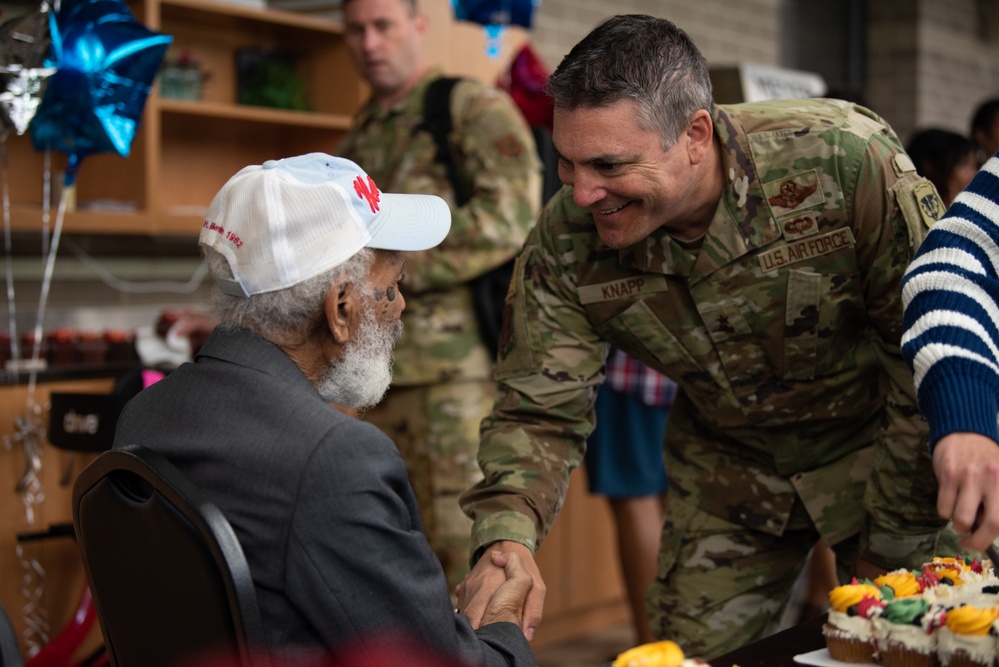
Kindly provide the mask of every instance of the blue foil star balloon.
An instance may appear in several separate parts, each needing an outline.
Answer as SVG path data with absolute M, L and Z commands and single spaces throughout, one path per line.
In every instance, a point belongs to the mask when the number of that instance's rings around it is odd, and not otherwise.
M 37 150 L 52 149 L 66 153 L 69 158 L 65 178 L 66 185 L 72 185 L 81 161 L 89 154 L 112 151 L 128 156 L 153 81 L 172 37 L 154 32 L 137 22 L 126 5 L 119 0 L 62 0 L 51 24 L 52 58 L 56 71 L 49 81 L 45 94 L 29 128 L 33 144 Z
M 491 58 L 497 58 L 500 54 L 500 44 L 505 26 L 518 25 L 528 29 L 531 27 L 535 7 L 540 4 L 540 0 L 449 0 L 457 20 L 477 23 L 484 26 L 486 41 L 486 54 Z
M 528 29 L 531 27 L 535 7 L 540 4 L 540 0 L 450 0 L 457 19 L 477 23 L 484 26 L 497 25 L 518 25 Z
M 37 9 L 0 25 L 0 137 L 4 137 L 11 128 L 19 135 L 24 133 L 35 114 L 42 98 L 48 79 L 55 71 L 54 67 L 44 66 L 50 49 L 49 6 L 43 1 Z

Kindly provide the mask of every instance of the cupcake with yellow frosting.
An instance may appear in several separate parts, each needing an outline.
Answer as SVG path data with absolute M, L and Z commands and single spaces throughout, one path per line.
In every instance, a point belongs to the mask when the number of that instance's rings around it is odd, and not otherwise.
M 874 663 L 873 618 L 879 615 L 883 605 L 881 591 L 872 583 L 866 580 L 862 583 L 853 578 L 852 583 L 834 588 L 829 594 L 830 609 L 827 620 L 823 627 L 823 632 L 830 657 L 841 662 L 856 663 Z
M 686 658 L 681 648 L 673 641 L 665 640 L 644 644 L 628 650 L 620 654 L 612 664 L 612 667 L 699 667 L 708 665 L 704 661 L 694 658 Z
M 958 586 L 964 584 L 966 579 L 971 572 L 970 566 L 966 564 L 963 558 L 934 557 L 930 563 L 924 565 L 924 571 L 929 570 L 939 579 L 939 583 L 943 585 Z
M 980 607 L 999 606 L 999 600 L 996 596 L 999 591 L 999 582 L 992 567 L 984 567 L 979 560 L 973 560 L 970 564 L 959 558 L 934 558 L 932 562 L 925 564 L 918 580 L 923 588 L 923 596 L 932 603 L 936 602 L 945 606 L 954 607 L 969 604 Z
M 890 598 L 894 599 L 918 595 L 922 589 L 915 573 L 906 569 L 892 571 L 877 577 L 873 580 L 873 584 L 881 590 L 883 598 Z M 886 595 L 886 588 L 890 591 L 891 595 Z
M 946 615 L 946 623 L 938 632 L 938 645 L 937 650 L 940 662 L 943 667 L 988 667 L 994 664 L 997 656 L 997 618 L 999 618 L 999 607 L 980 607 L 972 605 L 964 605 L 949 610 Z

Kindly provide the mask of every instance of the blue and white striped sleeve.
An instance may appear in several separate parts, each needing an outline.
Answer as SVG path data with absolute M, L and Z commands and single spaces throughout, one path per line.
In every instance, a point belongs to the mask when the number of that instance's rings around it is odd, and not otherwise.
M 999 409 L 999 157 L 998 153 L 985 164 L 965 191 L 959 194 L 945 215 L 932 227 L 907 270 L 902 285 L 905 330 L 902 340 L 902 352 L 913 371 L 920 407 L 930 426 L 932 446 L 943 436 L 956 431 L 976 432 L 998 441 L 997 413 Z

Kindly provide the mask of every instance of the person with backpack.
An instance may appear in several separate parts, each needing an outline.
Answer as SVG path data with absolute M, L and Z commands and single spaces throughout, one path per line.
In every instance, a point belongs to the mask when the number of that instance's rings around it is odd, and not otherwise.
M 540 209 L 542 184 L 541 167 L 532 133 L 519 110 L 505 92 L 474 80 L 449 78 L 426 64 L 422 49 L 429 21 L 412 0 L 346 0 L 343 8 L 348 48 L 361 77 L 370 85 L 371 95 L 354 116 L 352 127 L 339 147 L 339 154 L 358 163 L 383 187 L 392 192 L 435 194 L 446 200 L 452 211 L 452 234 L 437 248 L 409 255 L 404 283 L 408 306 L 403 316 L 404 332 L 395 350 L 394 379 L 385 401 L 362 416 L 394 439 L 407 464 L 428 538 L 454 587 L 468 570 L 471 524 L 457 503 L 460 493 L 483 478 L 476 460 L 480 421 L 491 409 L 496 387 L 491 378 L 499 323 L 512 263 Z

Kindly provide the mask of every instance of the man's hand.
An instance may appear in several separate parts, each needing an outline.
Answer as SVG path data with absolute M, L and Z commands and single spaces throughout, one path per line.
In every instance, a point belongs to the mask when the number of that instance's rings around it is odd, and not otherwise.
M 498 556 L 482 557 L 476 564 L 461 584 L 456 587 L 459 609 L 469 620 L 473 628 L 477 628 L 484 623 L 491 602 L 508 578 L 508 563 L 502 560 L 508 554 L 517 554 L 519 563 L 513 566 L 516 571 L 522 567 L 533 581 L 523 601 L 523 612 L 520 616 L 520 625 L 527 639 L 532 640 L 536 629 L 541 620 L 546 588 L 530 550 L 520 543 L 508 541 L 500 541 L 487 546 L 488 552 L 498 552 Z M 505 592 L 504 597 L 512 596 L 511 592 Z M 505 565 L 497 565 L 497 559 Z
M 528 595 L 533 586 L 533 579 L 521 562 L 520 557 L 517 553 L 511 552 L 492 551 L 488 554 L 493 564 L 504 569 L 507 579 L 497 590 L 490 600 L 481 621 L 482 625 L 497 622 L 510 622 L 522 627 L 525 603 Z
M 959 534 L 968 534 L 961 541 L 960 545 L 966 549 L 983 552 L 999 535 L 999 445 L 991 439 L 976 433 L 954 432 L 940 439 L 936 444 L 933 455 L 933 464 L 938 483 L 938 498 L 937 507 L 939 515 L 951 520 L 955 531 Z

